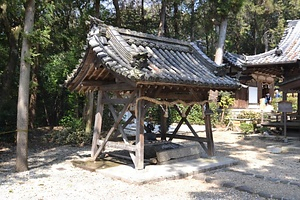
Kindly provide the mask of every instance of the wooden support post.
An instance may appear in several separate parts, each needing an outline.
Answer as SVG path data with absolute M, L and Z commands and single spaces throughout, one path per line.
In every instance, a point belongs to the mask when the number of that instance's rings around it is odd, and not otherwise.
M 209 110 L 209 105 L 207 102 L 205 105 L 205 111 L 204 109 L 205 117 L 205 127 L 206 131 L 207 145 L 207 152 L 208 156 L 214 156 L 214 154 L 215 154 L 213 137 L 211 125 L 211 119 L 210 115 L 212 114 L 210 108 Z
M 131 94 L 131 98 L 130 96 L 129 100 L 126 105 L 125 104 L 117 119 L 114 124 L 111 128 L 107 134 L 107 135 L 104 140 L 104 141 L 101 145 L 97 150 L 93 157 L 93 160 L 96 160 L 100 153 L 103 151 L 106 144 L 110 136 L 112 135 L 113 131 L 114 131 L 118 128 L 119 124 L 121 121 L 126 111 L 127 111 L 130 104 L 133 100 L 135 96 L 136 92 L 135 91 Z
M 144 169 L 144 112 L 143 110 L 144 100 L 139 100 L 136 107 L 137 109 L 136 114 L 137 112 L 137 118 L 136 123 L 137 121 L 136 130 L 136 147 L 135 158 L 136 158 L 134 163 L 135 165 L 135 169 L 141 170 L 139 169 Z M 137 96 L 140 97 L 142 96 L 142 90 L 140 89 Z
M 102 124 L 103 114 L 104 104 L 102 102 L 103 95 L 103 91 L 101 90 L 99 90 L 98 93 L 97 104 L 97 108 L 95 118 L 94 128 L 93 135 L 92 144 L 91 153 L 91 157 L 94 157 L 96 153 L 97 149 L 97 141 L 99 140 L 100 132 L 101 134 Z
M 160 121 L 161 119 L 160 128 L 161 136 L 161 140 L 166 140 L 167 126 L 167 117 L 163 116 L 166 114 L 164 113 L 169 111 L 166 110 L 165 112 L 162 108 L 161 111 L 161 117 Z M 167 109 L 167 108 L 168 107 L 164 108 Z
M 123 127 L 124 130 L 127 126 L 128 125 L 130 124 L 135 117 L 134 115 L 131 115 L 128 120 L 124 123 L 122 127 Z

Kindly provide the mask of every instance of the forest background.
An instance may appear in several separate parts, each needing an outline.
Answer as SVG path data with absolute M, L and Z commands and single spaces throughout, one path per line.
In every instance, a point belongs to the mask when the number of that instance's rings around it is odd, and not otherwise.
M 28 112 L 30 129 L 47 126 L 52 127 L 60 125 L 67 126 L 71 124 L 75 128 L 82 128 L 88 120 L 86 113 L 87 95 L 70 92 L 63 86 L 67 76 L 79 63 L 86 44 L 86 35 L 89 29 L 88 15 L 96 16 L 107 24 L 147 33 L 189 41 L 197 41 L 202 44 L 205 53 L 214 60 L 223 22 L 226 21 L 226 37 L 223 50 L 235 53 L 252 55 L 264 52 L 278 44 L 288 20 L 300 19 L 300 0 L 199 0 L 126 0 L 122 1 L 114 0 L 96 0 L 92 1 L 76 0 L 35 0 L 35 6 L 34 25 L 33 32 L 26 36 L 31 45 L 30 57 L 26 58 L 31 67 L 30 78 L 29 107 Z M 20 70 L 20 63 L 24 24 L 25 0 L 0 0 L 0 127 L 0 133 L 14 133 L 17 125 L 17 107 Z

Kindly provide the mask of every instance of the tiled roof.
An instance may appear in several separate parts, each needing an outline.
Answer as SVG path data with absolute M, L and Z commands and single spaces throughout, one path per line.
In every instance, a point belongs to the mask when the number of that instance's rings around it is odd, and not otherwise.
M 285 81 L 278 84 L 279 87 L 284 90 L 288 89 L 288 90 L 296 92 L 300 92 L 300 75 L 299 75 L 297 76 L 296 76 Z
M 93 24 L 87 38 L 88 46 L 85 57 L 81 63 L 66 80 L 66 85 L 70 88 L 73 82 L 78 80 L 83 81 L 91 69 L 86 69 L 89 68 L 105 67 L 109 72 L 111 72 L 126 78 L 135 83 L 148 83 L 150 84 L 155 82 L 176 84 L 195 85 L 201 87 L 210 87 L 213 89 L 223 88 L 231 89 L 239 87 L 239 83 L 235 80 L 226 75 L 222 74 L 221 68 L 205 55 L 195 43 L 190 43 L 163 37 L 159 37 L 152 35 L 106 25 L 92 17 Z M 100 76 L 95 75 L 90 75 L 90 79 L 97 81 Z M 96 66 L 95 63 L 101 63 Z
M 269 51 L 260 54 L 248 56 L 241 55 L 237 55 L 232 53 L 226 52 L 224 55 L 224 59 L 228 61 L 230 64 L 241 67 L 242 66 L 260 65 L 281 64 L 285 64 L 298 62 L 300 59 L 300 20 L 290 20 L 281 40 L 277 47 Z

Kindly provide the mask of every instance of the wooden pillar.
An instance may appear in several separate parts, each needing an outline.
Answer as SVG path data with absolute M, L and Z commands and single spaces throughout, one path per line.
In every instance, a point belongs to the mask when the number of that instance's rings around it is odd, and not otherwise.
M 99 90 L 98 93 L 97 104 L 97 108 L 95 118 L 94 128 L 93 135 L 92 144 L 91 153 L 91 157 L 94 157 L 97 151 L 97 142 L 99 139 L 100 134 L 101 132 L 102 126 L 103 114 L 104 104 L 102 103 L 103 95 L 103 91 Z
M 214 144 L 212 130 L 211 123 L 211 119 L 210 114 L 211 116 L 212 112 L 209 107 L 209 105 L 207 102 L 205 105 L 205 111 L 204 109 L 205 117 L 205 126 L 207 142 L 207 152 L 208 156 L 214 156 L 215 152 L 214 148 Z
M 94 99 L 94 93 L 93 91 L 89 91 L 86 96 L 87 100 L 87 103 L 85 111 L 86 113 L 86 126 L 85 131 L 86 133 L 90 133 L 91 131 L 93 116 Z
M 137 103 L 137 109 L 136 114 L 137 112 L 136 121 L 136 142 L 135 161 L 135 169 L 141 170 L 139 169 L 144 169 L 144 111 L 143 107 L 144 103 L 144 100 L 139 100 Z M 138 92 L 137 97 L 141 97 L 142 96 L 142 92 L 141 88 Z
M 165 116 L 165 112 L 169 112 L 167 110 L 169 108 L 165 107 L 166 110 L 165 111 L 162 109 L 161 110 L 161 117 L 160 122 L 161 120 L 160 126 L 161 136 L 161 140 L 166 140 L 167 126 L 167 117 Z
M 258 97 L 257 101 L 259 105 L 260 103 L 260 99 L 263 98 L 264 98 L 263 93 L 262 83 L 258 81 L 257 82 L 257 93 L 258 91 L 257 99 Z

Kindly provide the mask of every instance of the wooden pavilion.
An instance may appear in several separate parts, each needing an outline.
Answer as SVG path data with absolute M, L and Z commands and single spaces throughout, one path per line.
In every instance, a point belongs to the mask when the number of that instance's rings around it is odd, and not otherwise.
M 105 145 L 128 151 L 136 169 L 144 169 L 144 147 L 145 143 L 144 132 L 144 116 L 151 105 L 158 104 L 166 112 L 161 124 L 161 141 L 171 140 L 175 138 L 197 141 L 209 156 L 214 156 L 214 145 L 210 118 L 211 110 L 209 109 L 208 98 L 210 90 L 234 90 L 239 88 L 239 83 L 223 73 L 221 68 L 205 55 L 196 44 L 168 38 L 127 30 L 106 25 L 98 19 L 91 17 L 90 24 L 91 28 L 87 37 L 88 46 L 80 63 L 68 77 L 65 84 L 70 90 L 84 93 L 90 91 L 97 91 L 98 93 L 91 154 L 94 161 L 104 151 Z M 186 118 L 195 104 L 202 105 L 205 121 L 206 137 L 199 137 Z M 172 134 L 167 134 L 166 121 L 167 109 L 173 105 L 182 118 Z M 107 105 L 114 119 L 114 123 L 110 130 L 104 136 L 101 130 L 104 105 Z M 124 129 L 135 117 L 136 126 L 135 143 L 130 143 Z M 187 124 L 194 136 L 179 135 L 178 130 L 183 123 Z M 126 111 L 131 111 L 132 115 L 126 122 L 121 122 Z M 122 136 L 123 142 L 115 142 L 111 139 L 118 134 Z M 122 111 L 116 111 L 114 105 L 122 106 Z M 180 109 L 179 104 L 184 105 L 184 109 Z
M 224 62 L 229 64 L 229 70 L 228 75 L 238 78 L 240 82 L 250 87 L 241 90 L 236 93 L 236 108 L 247 108 L 251 103 L 256 104 L 260 104 L 259 100 L 264 97 L 266 93 L 270 93 L 273 98 L 274 94 L 274 87 L 276 82 L 280 82 L 278 85 L 283 92 L 283 100 L 286 100 L 286 94 L 291 91 L 298 92 L 299 97 L 300 73 L 300 20 L 289 20 L 281 40 L 277 47 L 266 52 L 255 55 L 245 56 L 247 55 L 239 55 L 227 52 L 224 55 Z M 298 97 L 298 114 L 300 114 L 300 103 Z M 256 98 L 250 99 L 251 96 Z M 252 94 L 250 90 L 254 91 Z

